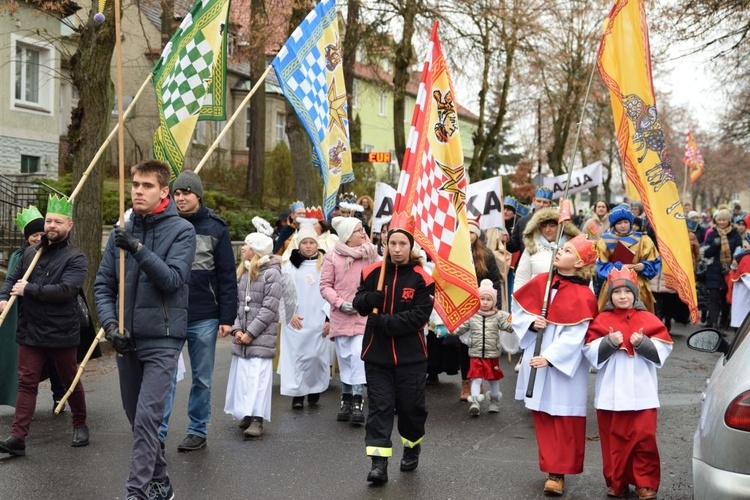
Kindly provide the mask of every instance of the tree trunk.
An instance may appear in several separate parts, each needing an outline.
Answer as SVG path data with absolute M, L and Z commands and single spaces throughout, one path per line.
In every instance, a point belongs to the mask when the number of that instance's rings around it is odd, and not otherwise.
M 108 134 L 110 118 L 114 97 L 114 89 L 110 75 L 112 58 L 115 42 L 114 13 L 113 3 L 108 1 L 105 11 L 106 20 L 100 26 L 93 23 L 93 12 L 89 13 L 88 21 L 82 28 L 77 49 L 70 62 L 71 76 L 80 96 L 77 108 L 72 113 L 72 121 L 68 131 L 69 150 L 65 165 L 73 172 L 73 185 L 77 185 L 89 163 Z M 102 235 L 102 209 L 101 205 L 103 182 L 100 160 L 87 179 L 74 204 L 74 219 L 76 226 L 72 239 L 88 257 L 89 269 L 83 289 L 93 313 L 93 283 L 101 257 Z M 115 221 L 105 221 L 109 224 Z
M 406 145 L 405 128 L 404 124 L 405 118 L 405 106 L 406 88 L 410 77 L 409 68 L 414 59 L 414 51 L 412 43 L 412 39 L 415 29 L 415 21 L 417 13 L 417 0 L 406 0 L 404 9 L 402 13 L 403 21 L 403 27 L 402 40 L 395 46 L 394 68 L 393 109 L 394 145 L 399 165 L 403 167 L 403 161 Z
M 263 177 L 265 161 L 266 103 L 266 96 L 263 84 L 261 86 L 250 99 L 250 124 L 248 150 L 248 164 L 245 193 L 248 199 L 257 201 L 263 207 Z M 251 81 L 253 85 L 266 69 L 267 65 L 265 54 L 265 37 L 262 30 L 257 30 L 252 39 L 252 48 L 250 52 L 250 69 Z M 261 27 L 264 23 L 265 13 L 264 0 L 252 0 L 250 18 Z
M 362 26 L 360 18 L 361 0 L 348 0 L 347 5 L 346 31 L 342 47 L 342 60 L 344 79 L 347 92 L 347 101 L 350 141 L 350 145 L 353 151 L 361 151 L 361 145 L 359 139 L 361 136 L 360 126 L 361 127 L 360 121 L 354 119 L 352 102 L 355 77 L 356 53 L 361 40 L 362 32 Z

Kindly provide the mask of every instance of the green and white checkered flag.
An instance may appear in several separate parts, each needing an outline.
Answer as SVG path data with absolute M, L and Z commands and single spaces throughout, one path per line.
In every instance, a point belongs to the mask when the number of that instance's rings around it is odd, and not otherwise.
M 227 22 L 229 10 L 229 0 L 198 0 L 183 20 L 180 26 L 164 50 L 153 71 L 153 78 L 160 119 L 160 123 L 153 140 L 154 156 L 169 163 L 175 177 L 182 169 L 185 154 L 198 120 L 213 120 L 218 121 L 226 119 L 226 70 Z

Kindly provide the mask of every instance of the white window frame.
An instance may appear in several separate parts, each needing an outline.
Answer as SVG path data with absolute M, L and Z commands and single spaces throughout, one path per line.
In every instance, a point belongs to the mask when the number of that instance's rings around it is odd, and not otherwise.
M 42 162 L 42 158 L 38 156 L 32 155 L 21 155 L 21 164 L 19 170 L 21 174 L 27 175 L 36 174 L 41 171 Z M 36 159 L 36 169 L 32 171 L 25 172 L 23 171 L 24 167 L 24 158 L 32 159 Z
M 379 98 L 379 116 L 386 116 L 387 110 L 387 93 L 384 91 L 380 91 Z
M 280 111 L 276 111 L 276 116 L 274 125 L 275 129 L 274 146 L 282 142 L 287 142 L 287 138 L 285 129 L 286 125 L 286 114 Z
M 359 101 L 360 85 L 358 80 L 354 80 L 352 85 L 351 94 L 352 98 L 351 99 L 353 109 L 359 109 Z
M 52 44 L 32 38 L 11 34 L 10 60 L 10 106 L 13 110 L 39 114 L 54 115 L 57 59 L 56 52 Z M 37 101 L 28 101 L 24 95 L 16 99 L 16 74 L 19 70 L 22 80 L 22 93 L 24 89 L 25 72 L 18 66 L 23 64 L 16 56 L 16 50 L 20 46 L 39 52 Z

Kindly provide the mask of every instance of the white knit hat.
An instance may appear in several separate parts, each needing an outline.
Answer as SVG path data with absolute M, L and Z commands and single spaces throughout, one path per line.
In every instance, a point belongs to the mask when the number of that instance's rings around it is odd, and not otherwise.
M 478 238 L 479 237 L 481 236 L 481 230 L 479 224 L 479 217 L 475 218 L 470 218 L 467 220 L 470 232 L 476 234 Z
M 338 236 L 340 241 L 346 243 L 350 238 L 353 233 L 356 226 L 361 225 L 361 221 L 357 218 L 353 217 L 345 217 L 337 216 L 332 219 L 331 223 Z
M 260 257 L 269 256 L 273 250 L 273 240 L 269 237 L 263 234 L 255 232 L 247 235 L 244 242 L 247 245 Z
M 314 224 L 318 221 L 314 219 L 304 219 L 300 218 L 302 219 L 298 219 L 299 227 L 297 234 L 297 243 L 299 244 L 304 240 L 310 238 L 317 242 L 318 238 L 318 233 L 315 231 Z
M 497 290 L 493 286 L 492 280 L 487 279 L 483 279 L 480 283 L 478 290 L 480 297 L 483 295 L 489 295 L 493 300 L 493 305 L 497 303 Z

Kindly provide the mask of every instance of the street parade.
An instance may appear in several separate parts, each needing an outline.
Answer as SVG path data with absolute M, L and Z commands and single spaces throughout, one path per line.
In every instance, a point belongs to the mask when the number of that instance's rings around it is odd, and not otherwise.
M 630 0 L 572 2 L 297 0 L 0 0 L 0 33 L 7 86 L 0 125 L 0 498 L 156 500 L 230 498 L 525 498 L 750 499 L 750 183 L 747 61 L 743 58 L 750 11 L 746 5 Z M 727 106 L 721 117 L 690 117 L 661 86 L 670 63 L 703 52 L 734 66 L 729 90 L 711 104 Z

